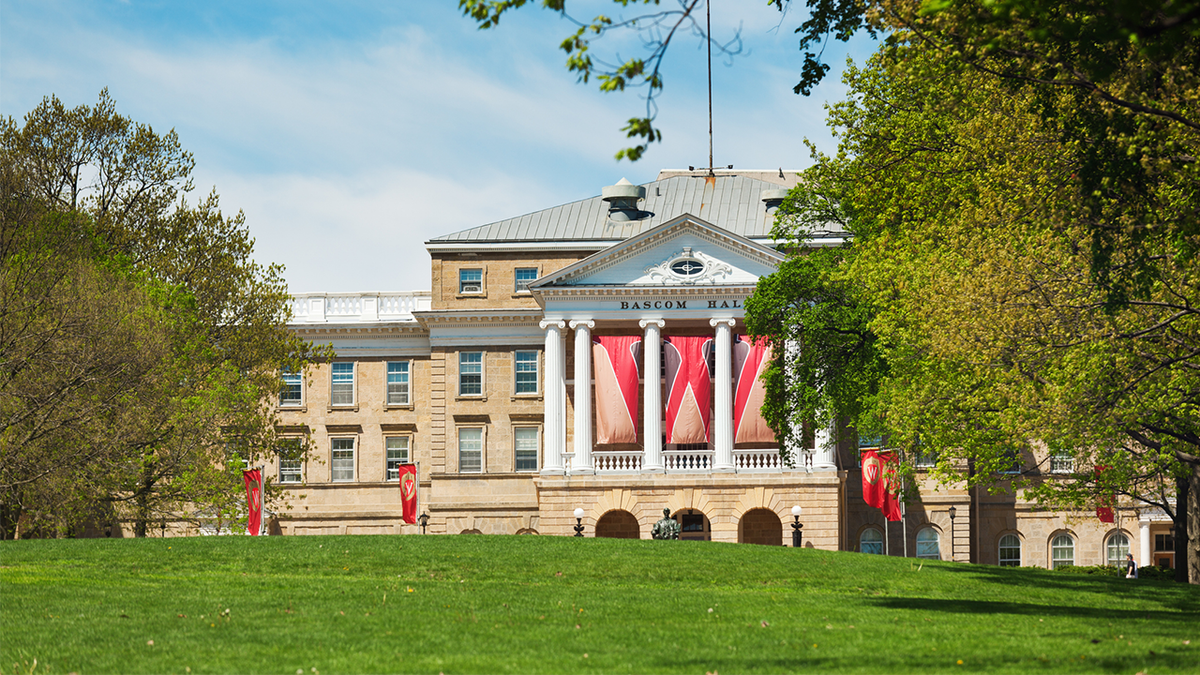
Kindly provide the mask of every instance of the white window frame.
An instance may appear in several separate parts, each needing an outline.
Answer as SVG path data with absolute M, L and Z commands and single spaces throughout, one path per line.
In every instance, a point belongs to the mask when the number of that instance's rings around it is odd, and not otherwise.
M 278 480 L 280 485 L 295 485 L 304 483 L 303 467 L 303 460 L 299 459 L 287 459 L 280 457 L 278 460 Z M 295 476 L 295 480 L 287 480 L 284 476 Z M 285 463 L 295 466 L 288 466 L 285 470 Z
M 485 276 L 483 267 L 468 267 L 458 269 L 458 295 L 483 295 Z M 466 278 L 467 273 L 478 272 L 478 280 Z
M 357 474 L 357 437 L 331 437 L 330 442 L 330 476 L 331 482 L 355 482 Z M 349 451 L 349 477 L 338 477 L 338 471 L 345 472 L 345 466 L 339 469 L 338 462 L 345 462 L 346 458 L 337 458 L 336 453 Z M 337 445 L 349 443 L 349 448 L 339 448 Z
M 385 361 L 384 394 L 385 407 L 406 407 L 412 405 L 412 374 L 413 366 L 411 360 Z M 403 373 L 396 373 L 403 376 L 403 383 L 396 382 L 403 385 L 403 401 L 392 401 L 392 365 L 403 366 Z
M 485 366 L 486 359 L 485 352 L 478 350 L 471 351 L 460 351 L 458 354 L 458 380 L 457 391 L 459 397 L 476 398 L 483 398 L 485 390 L 485 379 L 484 375 L 486 371 Z M 468 393 L 464 392 L 464 378 L 464 357 L 473 354 L 479 354 L 478 367 L 478 373 L 469 373 L 478 376 L 479 380 L 478 385 L 479 391 L 475 393 Z M 474 361 L 466 364 L 468 365 L 475 366 Z
M 1125 563 L 1126 555 L 1130 553 L 1130 539 L 1125 533 L 1117 531 L 1110 534 L 1105 541 L 1105 564 L 1109 566 L 1115 566 L 1119 567 Z M 1123 540 L 1123 544 L 1117 543 L 1118 538 Z
M 513 272 L 514 280 L 514 293 L 521 294 L 529 294 L 528 284 L 540 277 L 539 267 L 515 267 Z M 518 278 L 519 272 L 533 270 L 533 278 L 523 282 Z
M 1074 457 L 1070 452 L 1051 452 L 1050 459 L 1050 472 L 1053 474 L 1069 474 L 1074 472 Z
M 1051 551 L 1051 569 L 1056 569 L 1063 566 L 1073 566 L 1075 563 L 1075 540 L 1072 535 L 1065 533 L 1061 533 L 1055 535 L 1051 540 L 1050 553 Z
M 536 350 L 515 350 L 513 354 L 513 379 L 514 395 L 521 396 L 537 396 L 540 392 L 541 367 L 540 360 L 540 352 Z M 521 371 L 521 364 L 520 355 L 532 355 L 533 375 L 533 391 L 520 391 L 521 383 L 518 378 L 519 374 L 526 371 Z
M 884 541 L 882 532 L 877 528 L 873 527 L 869 527 L 860 532 L 859 541 L 859 551 L 865 554 L 880 555 L 884 555 Z M 867 535 L 872 535 L 878 539 L 867 539 Z M 878 546 L 878 550 L 867 550 L 869 545 L 873 549 Z
M 486 434 L 486 427 L 480 426 L 462 426 L 457 428 L 458 464 L 458 473 L 484 473 L 485 462 Z M 478 451 L 478 469 L 464 469 L 464 451 Z M 471 442 L 477 440 L 464 438 L 464 432 L 471 434 L 478 432 L 479 437 L 478 439 L 479 447 L 476 449 L 464 449 L 464 442 Z
M 536 425 L 515 425 L 513 428 L 513 464 L 515 472 L 537 472 L 539 469 L 539 465 L 541 454 L 542 432 L 541 427 Z M 519 453 L 523 451 L 519 446 L 520 439 L 518 437 L 519 432 L 533 432 L 534 448 L 532 448 L 533 452 L 533 467 L 521 468 Z M 530 448 L 525 448 L 523 452 L 528 452 Z
M 408 434 L 390 434 L 384 437 L 385 463 L 385 478 L 388 483 L 399 481 L 399 464 L 412 463 L 413 452 L 412 445 L 412 436 Z M 403 441 L 403 458 L 392 459 L 392 451 L 400 448 L 393 448 L 394 444 L 399 445 L 399 441 Z M 394 463 L 396 469 L 392 469 Z
M 279 407 L 284 408 L 302 408 L 304 405 L 304 385 L 302 373 L 295 373 L 288 371 L 284 371 L 279 375 L 284 382 L 283 388 L 280 393 L 279 400 Z M 297 396 L 295 400 L 289 398 L 285 400 L 285 394 L 290 393 L 294 386 Z
M 1022 556 L 1023 548 L 1021 540 L 1019 536 L 1013 533 L 1009 533 L 1001 536 L 998 541 L 997 552 L 998 566 L 1018 567 L 1022 566 Z M 1015 549 L 1016 553 L 1014 558 L 1011 553 Z
M 330 407 L 341 408 L 349 408 L 357 405 L 357 362 L 352 362 L 341 361 L 330 364 Z M 350 402 L 335 402 L 335 385 L 341 384 L 344 385 L 347 383 L 337 381 L 339 365 L 343 367 L 349 365 L 349 380 Z
M 915 540 L 915 557 L 922 559 L 941 560 L 940 541 L 940 533 L 934 528 L 930 526 L 926 526 L 918 531 Z

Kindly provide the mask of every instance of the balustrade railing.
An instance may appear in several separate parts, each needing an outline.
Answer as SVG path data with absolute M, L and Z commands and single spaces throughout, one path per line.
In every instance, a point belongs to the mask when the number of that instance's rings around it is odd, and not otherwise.
M 412 291 L 408 292 L 368 293 L 316 293 L 298 294 L 292 297 L 292 323 L 350 323 L 384 321 L 412 321 L 414 311 L 428 310 L 431 306 L 431 293 L 427 291 Z
M 636 472 L 641 470 L 643 457 L 642 452 L 593 452 L 592 455 L 594 471 L 599 472 Z
M 783 462 L 777 449 L 770 449 L 742 450 L 734 449 L 734 463 L 737 471 L 780 471 L 787 468 Z
M 707 471 L 711 470 L 714 452 L 710 451 L 668 451 L 663 452 L 664 467 L 668 472 L 675 471 L 679 472 L 686 471 Z

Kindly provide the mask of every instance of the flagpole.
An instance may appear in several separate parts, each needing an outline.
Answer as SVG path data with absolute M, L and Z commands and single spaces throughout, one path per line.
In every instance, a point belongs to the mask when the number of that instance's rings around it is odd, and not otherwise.
M 889 522 L 885 514 L 885 556 L 890 556 L 890 541 Z

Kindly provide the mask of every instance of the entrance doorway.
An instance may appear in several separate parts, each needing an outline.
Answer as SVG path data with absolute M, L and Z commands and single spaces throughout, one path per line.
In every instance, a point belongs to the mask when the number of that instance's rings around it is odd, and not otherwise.
M 711 525 L 704 513 L 693 509 L 682 509 L 672 516 L 680 525 L 680 540 L 688 540 L 711 541 Z
M 640 529 L 636 517 L 627 511 L 621 510 L 614 510 L 604 513 L 595 525 L 595 536 L 602 538 L 617 538 L 636 539 L 640 538 Z
M 756 508 L 748 511 L 743 515 L 739 523 L 739 543 L 779 546 L 783 545 L 783 528 L 781 520 L 774 511 L 764 508 Z

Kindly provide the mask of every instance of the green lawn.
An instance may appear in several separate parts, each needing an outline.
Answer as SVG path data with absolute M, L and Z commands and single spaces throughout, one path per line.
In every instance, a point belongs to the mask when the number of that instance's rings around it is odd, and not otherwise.
M 689 542 L 665 542 L 521 536 L 306 537 L 0 541 L 0 673 L 30 672 L 47 673 L 339 673 L 343 672 L 548 673 L 1010 672 L 1200 673 L 1200 588 L 1185 585 L 936 562 L 812 550 Z

